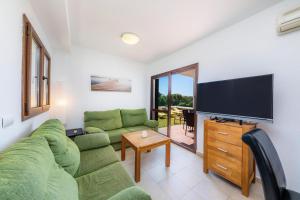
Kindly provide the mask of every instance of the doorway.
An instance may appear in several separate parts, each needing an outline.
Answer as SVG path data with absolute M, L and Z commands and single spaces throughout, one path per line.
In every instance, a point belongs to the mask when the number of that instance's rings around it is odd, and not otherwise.
M 193 152 L 196 152 L 197 128 L 196 102 L 197 92 L 196 88 L 198 81 L 198 64 L 195 64 L 155 75 L 151 77 L 151 119 L 157 120 L 159 124 L 158 132 L 171 138 L 172 142 L 177 144 Z

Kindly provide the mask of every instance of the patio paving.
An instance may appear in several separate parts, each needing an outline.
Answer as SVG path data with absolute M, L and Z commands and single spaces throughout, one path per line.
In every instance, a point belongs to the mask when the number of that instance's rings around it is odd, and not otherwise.
M 194 132 L 191 132 L 187 131 L 185 136 L 185 126 L 183 129 L 183 125 L 173 125 L 172 127 L 171 125 L 171 129 L 170 133 L 171 139 L 175 141 L 183 144 L 189 146 L 193 144 L 194 144 Z M 167 127 L 162 127 L 164 128 L 159 128 L 159 132 L 165 135 L 167 135 Z

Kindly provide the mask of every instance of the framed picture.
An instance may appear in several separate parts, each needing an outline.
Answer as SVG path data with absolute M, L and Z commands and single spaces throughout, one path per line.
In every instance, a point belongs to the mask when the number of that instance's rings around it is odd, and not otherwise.
M 128 79 L 118 78 L 100 77 L 98 76 L 91 76 L 91 90 L 94 91 L 110 91 L 127 92 L 131 92 L 131 80 Z

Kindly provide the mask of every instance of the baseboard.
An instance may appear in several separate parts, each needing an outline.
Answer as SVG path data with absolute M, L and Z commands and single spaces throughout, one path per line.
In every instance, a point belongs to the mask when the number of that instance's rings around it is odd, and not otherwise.
M 260 177 L 256 177 L 256 182 L 260 183 L 261 185 L 262 183 L 261 178 Z
M 197 155 L 202 158 L 203 158 L 203 153 L 199 152 L 196 152 L 196 156 Z

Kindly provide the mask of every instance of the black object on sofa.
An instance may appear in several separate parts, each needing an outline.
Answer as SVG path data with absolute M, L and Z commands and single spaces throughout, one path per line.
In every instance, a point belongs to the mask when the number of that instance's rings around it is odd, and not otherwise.
M 272 142 L 268 136 L 263 130 L 259 129 L 255 129 L 244 135 L 243 135 L 242 139 L 245 143 L 249 145 L 254 155 L 261 176 L 264 194 L 266 200 L 300 200 L 300 194 L 296 192 L 286 189 L 286 180 L 285 176 L 280 159 L 275 148 L 272 143 Z

